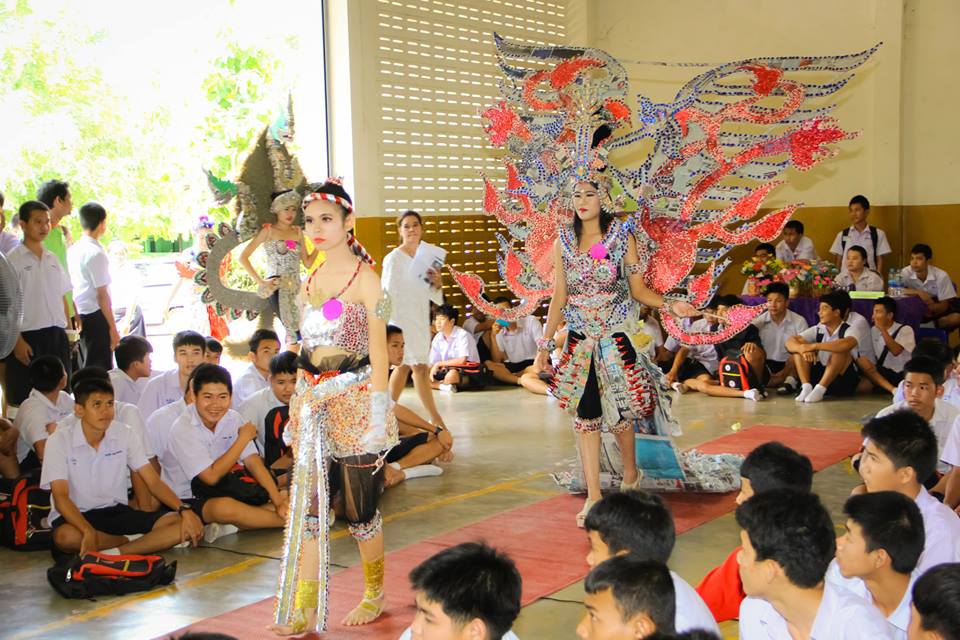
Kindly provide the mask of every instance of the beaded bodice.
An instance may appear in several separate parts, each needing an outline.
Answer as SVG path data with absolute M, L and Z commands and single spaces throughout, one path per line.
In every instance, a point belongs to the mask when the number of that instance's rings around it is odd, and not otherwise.
M 626 321 L 634 308 L 634 303 L 623 267 L 623 261 L 627 251 L 629 230 L 619 221 L 615 219 L 603 240 L 584 252 L 580 251 L 577 239 L 572 227 L 562 228 L 559 232 L 562 260 L 567 285 L 567 303 L 562 311 L 571 330 L 596 338 L 606 334 Z
M 345 364 L 360 361 L 368 355 L 368 326 L 366 305 L 360 303 L 342 303 L 342 313 L 336 318 L 328 320 L 322 309 L 308 304 L 302 309 L 301 332 L 302 347 L 308 351 L 312 363 L 322 371 L 350 369 Z
M 268 277 L 278 277 L 291 276 L 299 278 L 300 268 L 299 241 L 278 240 L 268 239 L 263 245 L 264 251 L 267 258 L 268 270 Z

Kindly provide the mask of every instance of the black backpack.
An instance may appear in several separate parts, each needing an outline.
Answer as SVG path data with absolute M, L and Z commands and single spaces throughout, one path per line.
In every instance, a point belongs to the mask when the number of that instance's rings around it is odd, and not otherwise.
M 12 549 L 22 551 L 46 550 L 52 547 L 52 531 L 49 522 L 51 495 L 49 491 L 41 489 L 38 484 L 40 469 L 36 470 L 7 483 L 0 490 L 4 494 L 0 496 L 0 543 Z
M 66 563 L 57 565 L 47 570 L 47 579 L 51 586 L 64 598 L 87 599 L 98 596 L 117 595 L 149 590 L 156 587 L 170 584 L 174 579 L 176 572 L 176 562 L 167 564 L 161 556 L 153 555 L 109 555 L 98 553 L 89 553 L 81 557 L 75 554 Z

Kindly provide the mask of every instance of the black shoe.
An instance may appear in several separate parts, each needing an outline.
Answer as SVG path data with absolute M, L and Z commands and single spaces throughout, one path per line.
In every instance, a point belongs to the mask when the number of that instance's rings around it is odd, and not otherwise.
M 797 386 L 790 384 L 785 384 L 777 389 L 777 395 L 784 396 L 793 395 L 797 394 L 799 390 Z

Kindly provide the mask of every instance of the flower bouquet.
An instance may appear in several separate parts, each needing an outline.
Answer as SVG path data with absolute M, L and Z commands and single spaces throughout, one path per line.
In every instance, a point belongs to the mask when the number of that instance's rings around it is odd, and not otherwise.
M 787 266 L 780 260 L 772 257 L 767 259 L 757 258 L 752 258 L 743 262 L 740 272 L 748 277 L 748 295 L 754 296 L 761 295 L 766 286 L 774 282 L 778 281 L 778 274 Z
M 807 293 L 816 296 L 821 295 L 834 286 L 834 280 L 838 272 L 836 267 L 833 263 L 825 261 L 811 261 L 801 260 L 792 262 L 779 272 L 778 279 L 789 286 L 791 298 Z

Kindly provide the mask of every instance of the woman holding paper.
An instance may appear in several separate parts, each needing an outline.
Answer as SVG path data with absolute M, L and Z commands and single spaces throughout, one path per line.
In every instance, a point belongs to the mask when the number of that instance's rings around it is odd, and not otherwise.
M 429 353 L 431 341 L 430 326 L 430 303 L 443 304 L 440 270 L 434 266 L 424 269 L 423 264 L 434 264 L 443 260 L 445 253 L 443 249 L 422 241 L 422 220 L 419 213 L 409 210 L 399 216 L 397 222 L 401 244 L 386 255 L 383 261 L 382 282 L 393 303 L 392 314 L 389 322 L 403 329 L 405 344 L 403 364 L 392 372 L 389 386 L 392 398 L 396 400 L 403 388 L 412 369 L 414 385 L 425 409 L 430 413 L 432 423 L 440 427 L 446 427 L 433 399 L 429 376 Z

